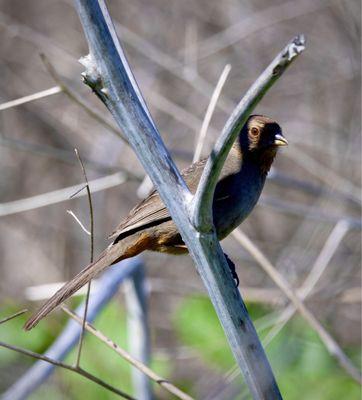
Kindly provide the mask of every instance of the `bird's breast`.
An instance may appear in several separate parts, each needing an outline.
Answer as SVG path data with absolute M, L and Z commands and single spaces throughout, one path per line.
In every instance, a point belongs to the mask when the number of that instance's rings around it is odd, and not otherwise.
M 221 180 L 218 184 L 216 188 L 213 207 L 214 221 L 219 239 L 223 239 L 233 230 L 248 216 L 255 206 L 259 198 L 265 182 L 265 175 L 260 174 L 260 169 L 252 166 L 247 168 L 244 167 L 241 171 L 234 175 L 229 176 Z

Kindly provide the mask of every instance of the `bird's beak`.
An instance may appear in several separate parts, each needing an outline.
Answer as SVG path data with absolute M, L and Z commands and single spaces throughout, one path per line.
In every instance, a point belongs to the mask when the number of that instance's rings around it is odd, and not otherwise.
M 288 144 L 288 142 L 285 137 L 280 134 L 276 134 L 275 136 L 274 145 L 279 146 L 287 146 Z

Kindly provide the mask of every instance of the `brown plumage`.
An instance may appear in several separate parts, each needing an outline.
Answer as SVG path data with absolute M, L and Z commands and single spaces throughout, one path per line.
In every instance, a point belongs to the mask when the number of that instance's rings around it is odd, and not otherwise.
M 214 222 L 219 240 L 223 239 L 247 217 L 255 205 L 263 188 L 266 176 L 277 152 L 277 147 L 287 143 L 278 124 L 270 118 L 256 115 L 250 117 L 240 133 L 227 158 L 214 193 L 213 212 Z M 46 302 L 35 315 L 28 320 L 24 328 L 29 331 L 43 318 L 56 307 L 109 266 L 124 259 L 132 257 L 146 250 L 178 254 L 186 253 L 187 249 L 177 229 L 157 192 L 153 191 L 149 196 L 136 206 L 120 224 L 110 237 L 114 241 L 107 249 L 103 251 L 97 260 L 85 268 L 67 283 Z M 199 181 L 207 160 L 202 160 L 193 164 L 183 171 L 182 175 L 191 192 L 195 193 Z

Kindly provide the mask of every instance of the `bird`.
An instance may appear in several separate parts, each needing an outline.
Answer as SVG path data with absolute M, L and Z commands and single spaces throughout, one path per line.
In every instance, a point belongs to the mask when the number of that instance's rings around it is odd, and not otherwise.
M 218 239 L 222 240 L 242 222 L 250 213 L 256 204 L 262 191 L 268 173 L 279 148 L 288 144 L 278 123 L 269 117 L 261 115 L 251 115 L 241 129 L 226 159 L 222 169 L 215 189 L 213 201 L 213 219 Z M 113 242 L 101 253 L 97 260 L 87 266 L 52 296 L 24 325 L 24 330 L 30 330 L 55 308 L 95 277 L 112 265 L 120 261 L 137 255 L 146 250 L 172 254 L 184 254 L 188 252 L 187 248 L 177 228 L 156 189 L 131 210 L 109 237 Z M 203 159 L 194 163 L 180 173 L 191 191 L 194 195 L 207 160 Z M 234 264 L 227 258 L 233 277 L 237 279 Z

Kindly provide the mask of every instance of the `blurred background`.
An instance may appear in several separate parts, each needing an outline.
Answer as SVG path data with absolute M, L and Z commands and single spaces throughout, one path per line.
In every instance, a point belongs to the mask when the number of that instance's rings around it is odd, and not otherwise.
M 312 270 L 321 274 L 305 303 L 358 367 L 360 366 L 361 317 L 360 274 L 361 248 L 361 207 L 360 24 L 361 6 L 358 0 L 221 0 L 168 0 L 112 0 L 107 3 L 137 80 L 164 140 L 180 169 L 191 163 L 197 137 L 214 88 L 225 66 L 230 63 L 231 69 L 210 124 L 203 151 L 207 155 L 233 107 L 260 73 L 293 36 L 302 32 L 307 36 L 307 49 L 268 93 L 255 111 L 278 120 L 290 145 L 279 153 L 259 204 L 242 228 L 271 261 L 294 288 L 301 288 Z M 70 208 L 85 225 L 89 225 L 87 197 L 72 199 L 50 192 L 82 183 L 83 177 L 73 149 L 77 147 L 84 160 L 89 179 L 112 176 L 119 171 L 124 171 L 124 182 L 93 194 L 97 254 L 107 245 L 107 236 L 146 191 L 142 183 L 145 173 L 131 149 L 117 137 L 112 119 L 101 103 L 80 80 L 82 66 L 76 61 L 88 51 L 77 15 L 70 0 L 0 0 L 1 104 L 58 86 L 39 56 L 43 52 L 57 72 L 62 82 L 107 121 L 108 125 L 93 118 L 66 93 L 59 93 L 0 111 L 0 275 L 0 319 L 24 307 L 34 309 L 41 304 L 29 295 L 28 287 L 67 280 L 89 261 L 89 238 L 67 212 Z M 201 399 L 246 399 L 248 395 L 240 376 L 233 373 L 235 364 L 215 314 L 189 256 L 175 257 L 149 253 L 143 255 L 150 291 L 150 324 L 152 347 L 152 368 L 195 397 Z M 332 358 L 314 330 L 297 313 L 269 343 L 267 352 L 282 392 L 286 399 L 360 399 L 360 387 Z M 235 263 L 248 308 L 262 338 L 269 334 L 276 317 L 288 304 L 286 298 L 266 274 L 231 236 L 223 242 L 223 248 Z M 66 317 L 60 311 L 54 313 L 29 334 L 21 330 L 25 316 L 0 326 L 0 340 L 40 352 L 44 352 L 64 326 Z M 129 366 L 92 338 L 87 338 L 81 364 L 93 373 L 127 391 L 132 392 Z M 30 399 L 114 399 L 115 395 L 70 373 L 59 370 L 33 395 Z M 94 323 L 118 343 L 125 345 L 126 336 L 124 296 L 120 292 Z M 4 391 L 30 367 L 33 360 L 1 348 L 0 353 L 0 391 Z M 157 399 L 171 398 L 167 392 L 155 387 Z M 73 363 L 74 353 L 67 360 Z

